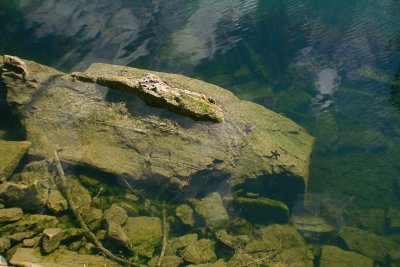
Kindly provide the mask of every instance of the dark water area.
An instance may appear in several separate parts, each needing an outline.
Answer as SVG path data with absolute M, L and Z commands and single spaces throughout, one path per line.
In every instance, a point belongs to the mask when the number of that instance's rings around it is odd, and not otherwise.
M 181 74 L 213 83 L 229 90 L 242 99 L 255 102 L 288 117 L 305 128 L 316 140 L 312 157 L 306 198 L 313 202 L 315 214 L 329 218 L 337 227 L 348 224 L 381 234 L 388 232 L 382 229 L 389 209 L 400 209 L 400 2 L 396 0 L 356 0 L 346 1 L 288 0 L 284 1 L 228 0 L 173 0 L 133 1 L 117 0 L 80 1 L 62 0 L 2 0 L 0 4 L 0 54 L 9 54 L 36 61 L 68 72 L 86 69 L 91 63 L 102 62 Z M 0 126 L 17 127 L 11 124 L 11 114 L 1 111 Z M 292 209 L 296 213 L 296 203 Z

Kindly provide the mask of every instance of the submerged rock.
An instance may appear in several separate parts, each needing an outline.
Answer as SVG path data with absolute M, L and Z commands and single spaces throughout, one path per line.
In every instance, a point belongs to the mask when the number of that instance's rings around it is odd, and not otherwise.
M 321 252 L 320 263 L 319 267 L 328 267 L 351 266 L 374 267 L 372 259 L 354 252 L 346 251 L 334 246 L 323 246 Z
M 128 180 L 145 180 L 182 187 L 187 186 L 191 178 L 197 178 L 205 183 L 211 178 L 216 186 L 221 179 L 229 179 L 230 185 L 239 185 L 250 179 L 257 182 L 270 175 L 280 175 L 285 178 L 285 184 L 289 183 L 294 184 L 297 191 L 303 193 L 307 183 L 309 159 L 313 144 L 313 138 L 306 133 L 304 129 L 287 118 L 254 103 L 239 100 L 231 92 L 210 84 L 179 75 L 151 72 L 134 68 L 102 64 L 94 64 L 84 72 L 79 74 L 69 75 L 30 61 L 23 60 L 28 74 L 26 79 L 6 66 L 2 69 L 1 80 L 7 87 L 7 101 L 14 104 L 26 129 L 28 141 L 33 143 L 28 153 L 37 156 L 50 157 L 55 149 L 61 148 L 60 158 L 65 161 L 92 167 L 108 172 L 125 176 Z M 271 152 L 276 150 L 280 153 L 280 158 L 271 156 Z M 146 92 L 144 96 L 133 89 Z M 198 121 L 191 118 L 204 120 Z
M 198 201 L 194 201 L 195 207 L 196 212 L 205 220 L 208 226 L 212 229 L 224 227 L 229 220 L 228 214 L 224 206 L 223 207 L 222 199 L 219 193 L 215 192 Z
M 22 219 L 18 221 L 4 226 L 0 228 L 0 235 L 9 235 L 14 233 L 23 232 L 28 229 L 33 232 L 38 233 L 42 232 L 45 228 L 53 228 L 57 226 L 59 222 L 57 218 L 53 216 L 37 214 L 32 215 L 24 215 Z
M 0 140 L 0 182 L 2 182 L 8 178 L 12 174 L 19 163 L 21 159 L 25 154 L 30 146 L 30 142 L 22 141 L 21 142 Z
M 0 209 L 0 226 L 4 224 L 20 220 L 23 216 L 23 212 L 22 209 L 18 208 L 7 208 L 5 209 Z
M 194 218 L 193 217 L 193 210 L 190 206 L 186 204 L 182 204 L 177 207 L 175 211 L 176 216 L 180 219 L 182 223 L 186 225 L 193 226 L 195 222 Z
M 99 266 L 116 267 L 120 266 L 120 265 L 104 257 L 97 255 L 85 255 L 63 249 L 60 249 L 46 256 L 42 256 L 39 249 L 23 248 L 18 248 L 15 253 L 10 260 L 10 264 L 17 266 L 30 266 L 53 267 L 71 267 L 94 266 Z
M 46 253 L 50 253 L 57 249 L 59 247 L 63 234 L 63 233 L 62 229 L 58 228 L 48 228 L 43 231 L 42 246 L 44 252 Z
M 68 205 L 67 201 L 60 192 L 59 190 L 52 190 L 49 195 L 47 202 L 47 208 L 52 212 L 56 214 L 60 213 L 64 211 L 68 210 Z
M 252 198 L 240 197 L 234 197 L 233 201 L 234 205 L 241 216 L 245 217 L 250 222 L 259 224 L 278 223 L 287 223 L 289 216 L 289 210 L 287 206 L 283 203 L 279 201 L 263 197 Z
M 400 232 L 400 211 L 392 207 L 390 207 L 387 213 L 386 220 L 390 231 L 395 232 Z
M 385 263 L 389 255 L 390 251 L 395 250 L 400 250 L 400 245 L 388 238 L 374 234 L 374 233 L 363 230 L 354 227 L 344 226 L 339 236 L 349 249 L 360 253 L 381 263 Z
M 129 217 L 126 222 L 123 228 L 129 240 L 129 247 L 133 252 L 146 257 L 152 258 L 156 247 L 158 247 L 161 243 L 161 222 L 159 218 L 153 217 L 149 217 L 142 216 L 138 217 Z
M 291 222 L 294 228 L 298 230 L 300 232 L 306 237 L 312 239 L 319 239 L 332 233 L 336 230 L 333 226 L 329 225 L 323 218 L 314 216 L 308 216 L 304 215 L 302 216 L 294 216 L 291 218 Z
M 111 207 L 104 212 L 104 221 L 106 225 L 110 225 L 111 223 L 116 224 L 121 226 L 122 225 L 127 221 L 128 217 L 127 212 L 117 204 L 112 204 Z

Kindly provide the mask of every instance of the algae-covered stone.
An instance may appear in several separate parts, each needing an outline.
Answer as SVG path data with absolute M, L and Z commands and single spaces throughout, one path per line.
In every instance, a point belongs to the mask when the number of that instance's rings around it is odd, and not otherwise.
M 10 260 L 10 264 L 17 266 L 30 266 L 53 267 L 72 267 L 93 266 L 119 267 L 120 265 L 102 256 L 96 255 L 85 255 L 63 249 L 59 249 L 48 255 L 42 256 L 39 249 L 25 248 L 18 248 L 15 253 Z
M 321 252 L 320 263 L 319 267 L 334 267 L 351 266 L 374 267 L 372 259 L 354 252 L 346 251 L 334 246 L 323 246 Z
M 111 207 L 104 212 L 104 220 L 106 224 L 107 225 L 109 225 L 111 223 L 112 223 L 120 225 L 124 225 L 128 218 L 127 212 L 117 204 L 112 204 Z
M 180 257 L 176 256 L 164 256 L 162 262 L 162 266 L 165 267 L 180 267 L 183 262 L 183 261 Z M 159 259 L 159 257 L 154 257 L 146 264 L 151 267 L 156 267 Z
M 294 228 L 296 229 L 300 232 L 306 237 L 312 239 L 318 239 L 332 233 L 336 230 L 333 226 L 329 225 L 323 218 L 314 216 L 308 216 L 304 215 L 302 216 L 294 216 L 291 218 L 291 222 Z
M 217 231 L 216 234 L 216 238 L 222 243 L 234 249 L 238 249 L 246 246 L 246 245 L 250 240 L 250 238 L 246 235 L 241 235 L 237 236 L 231 235 L 224 229 Z
M 182 204 L 178 206 L 175 211 L 176 216 L 181 220 L 183 224 L 191 226 L 193 226 L 195 222 L 193 216 L 193 210 L 189 205 L 185 204 Z
M 24 215 L 22 219 L 17 222 L 6 225 L 0 228 L 0 234 L 10 234 L 14 233 L 23 232 L 28 229 L 33 232 L 39 233 L 43 231 L 44 229 L 48 228 L 52 228 L 56 227 L 59 223 L 57 218 L 53 216 L 37 214 L 32 215 Z
M 67 210 L 68 209 L 68 205 L 67 201 L 62 195 L 59 190 L 52 190 L 49 195 L 48 199 L 47 200 L 47 208 L 52 212 L 56 214 L 60 213 Z
M 18 208 L 7 208 L 5 209 L 0 209 L 0 226 L 3 224 L 20 220 L 23 216 L 23 212 L 22 209 Z
M 212 229 L 218 228 L 226 226 L 226 224 L 229 220 L 228 214 L 224 206 L 223 207 L 222 199 L 219 193 L 214 192 L 199 201 L 195 201 L 195 209 L 198 214 L 205 220 L 208 226 Z
M 188 265 L 188 267 L 228 267 L 227 263 L 223 260 L 222 259 L 215 262 L 211 263 L 197 264 L 195 265 L 191 264 L 193 265 Z
M 93 231 L 94 230 L 100 228 L 103 217 L 103 213 L 102 210 L 95 208 L 90 208 L 88 212 L 89 213 L 84 214 L 83 217 L 83 218 L 89 229 Z
M 374 234 L 374 233 L 363 230 L 353 227 L 345 226 L 339 235 L 340 239 L 344 242 L 349 249 L 360 253 L 381 263 L 385 263 L 390 251 L 394 249 L 400 250 L 400 245 L 388 238 Z
M 25 141 L 15 142 L 17 141 L 8 141 L 0 140 L 0 182 L 4 181 L 7 178 L 13 173 L 15 169 L 18 165 L 22 157 L 23 157 L 32 143 Z
M 5 237 L 0 237 L 0 253 L 3 253 L 10 248 L 11 244 L 9 239 Z
M 129 246 L 131 250 L 135 253 L 151 258 L 154 254 L 155 248 L 159 246 L 161 242 L 161 223 L 160 219 L 155 217 L 150 217 L 141 216 L 137 217 L 129 217 L 126 222 L 123 228 L 127 235 L 129 240 Z
M 106 237 L 110 240 L 112 241 L 119 246 L 124 246 L 129 244 L 129 239 L 125 231 L 119 224 L 111 222 L 111 223 L 108 224 L 108 227 Z
M 63 233 L 62 229 L 58 228 L 48 228 L 43 231 L 42 246 L 44 252 L 46 253 L 50 253 L 57 249 L 59 247 L 63 234 Z
M 307 185 L 309 158 L 313 144 L 313 138 L 306 133 L 304 129 L 289 119 L 254 103 L 240 100 L 230 92 L 219 87 L 184 76 L 164 73 L 159 73 L 127 67 L 104 64 L 93 64 L 83 73 L 89 77 L 96 77 L 96 81 L 106 81 L 104 86 L 88 82 L 82 82 L 71 76 L 31 61 L 23 60 L 29 75 L 27 79 L 18 78 L 12 70 L 6 70 L 1 73 L 1 80 L 7 87 L 7 103 L 19 103 L 14 107 L 24 121 L 28 141 L 33 143 L 28 152 L 32 155 L 50 158 L 55 149 L 62 148 L 59 154 L 61 160 L 95 168 L 111 173 L 125 176 L 127 180 L 145 180 L 157 183 L 183 187 L 188 185 L 189 177 L 199 177 L 198 181 L 205 183 L 212 181 L 218 183 L 220 179 L 227 179 L 232 185 L 240 185 L 248 180 L 263 181 L 270 175 L 281 175 L 278 183 L 290 184 L 294 183 L 301 194 Z M 193 116 L 183 116 L 169 108 L 155 108 L 150 105 L 156 103 L 143 101 L 134 93 L 116 90 L 115 83 L 136 84 L 144 90 L 143 79 L 147 73 L 157 75 L 168 87 L 171 93 L 173 88 L 179 88 L 181 110 L 191 110 L 191 104 L 202 103 L 206 106 L 196 105 L 193 110 L 201 109 L 208 105 L 220 107 L 225 121 L 218 123 L 192 120 Z M 199 102 L 181 98 L 187 91 L 203 97 Z M 270 151 L 278 150 L 281 155 L 278 159 L 271 157 Z
M 217 260 L 217 257 L 215 253 L 215 243 L 212 241 L 208 239 L 201 239 L 196 242 L 188 244 L 183 250 L 179 252 L 179 256 L 183 258 L 186 262 L 198 264 L 203 263 L 213 262 Z
M 70 193 L 72 197 L 72 201 L 73 201 L 78 211 L 82 215 L 88 214 L 90 211 L 91 200 L 92 200 L 91 196 L 88 190 L 80 184 L 77 180 L 73 179 L 69 179 L 69 187 Z
M 166 255 L 175 255 L 179 249 L 180 250 L 181 250 L 186 247 L 190 244 L 192 244 L 196 243 L 198 239 L 198 235 L 196 234 L 187 234 L 187 235 L 171 238 L 168 242 L 167 248 Z
M 34 237 L 37 233 L 30 231 L 25 231 L 23 232 L 17 232 L 7 236 L 13 244 L 19 243 L 20 242 L 25 239 L 28 239 Z
M 234 197 L 234 205 L 239 213 L 248 220 L 253 223 L 261 224 L 274 223 L 287 223 L 289 215 L 289 210 L 286 204 L 279 201 L 270 199 L 263 197 L 254 198 L 238 197 Z

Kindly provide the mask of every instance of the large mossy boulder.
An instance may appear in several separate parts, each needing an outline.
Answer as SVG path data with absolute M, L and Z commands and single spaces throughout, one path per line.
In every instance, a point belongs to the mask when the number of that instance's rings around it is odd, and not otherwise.
M 222 199 L 219 193 L 215 192 L 210 194 L 204 198 L 200 200 L 195 200 L 194 203 L 196 212 L 202 217 L 210 228 L 213 229 L 224 227 L 228 223 L 229 219 L 228 213 L 223 205 Z
M 145 180 L 167 185 L 186 186 L 190 180 L 212 181 L 217 187 L 219 179 L 228 178 L 229 185 L 239 185 L 248 180 L 262 181 L 271 175 L 282 178 L 285 184 L 291 184 L 302 193 L 307 183 L 309 159 L 314 139 L 301 127 L 289 119 L 254 103 L 240 100 L 230 92 L 214 85 L 179 75 L 155 72 L 127 67 L 104 64 L 93 64 L 85 72 L 66 74 L 31 61 L 21 60 L 23 68 L 13 65 L 13 61 L 4 61 L 0 80 L 7 85 L 7 101 L 15 106 L 26 128 L 27 138 L 32 144 L 28 154 L 50 158 L 55 149 L 63 149 L 58 153 L 63 161 L 92 167 L 108 172 L 124 176 L 129 180 Z M 270 152 L 276 150 L 281 157 L 274 157 Z

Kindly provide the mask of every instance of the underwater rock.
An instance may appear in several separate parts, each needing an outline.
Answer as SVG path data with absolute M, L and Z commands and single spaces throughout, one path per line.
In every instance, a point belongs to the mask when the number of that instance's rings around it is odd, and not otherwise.
M 23 247 L 34 248 L 32 247 L 37 247 L 38 240 L 37 240 L 33 238 L 27 238 L 29 239 L 24 239 L 23 242 Z
M 400 245 L 388 238 L 374 234 L 374 233 L 363 230 L 354 227 L 348 226 L 344 226 L 339 236 L 339 237 L 346 245 L 349 249 L 360 253 L 381 263 L 385 263 L 390 251 L 394 249 L 400 250 Z
M 0 140 L 0 182 L 2 182 L 8 178 L 12 174 L 22 158 L 24 156 L 31 144 L 30 142 L 22 141 L 18 142 L 14 141 L 8 141 Z
M 0 209 L 0 226 L 7 223 L 14 222 L 20 220 L 23 216 L 23 212 L 21 208 L 6 208 L 4 209 Z
M 72 197 L 73 202 L 75 205 L 78 211 L 83 216 L 89 213 L 92 199 L 90 194 L 88 190 L 80 184 L 77 180 L 73 179 L 69 179 L 69 187 L 70 193 Z
M 217 257 L 215 253 L 215 243 L 212 241 L 208 239 L 201 239 L 193 243 L 188 244 L 185 248 L 180 251 L 179 252 L 179 256 L 183 258 L 186 262 L 198 264 L 205 263 L 213 262 L 217 260 Z
M 56 214 L 63 212 L 67 210 L 68 210 L 68 205 L 67 201 L 62 195 L 59 190 L 52 190 L 49 195 L 48 199 L 47 200 L 47 208 L 52 212 Z
M 7 205 L 20 207 L 24 210 L 35 211 L 43 211 L 46 207 L 50 190 L 56 188 L 53 175 L 48 171 L 48 163 L 44 160 L 42 161 L 37 161 L 31 162 L 25 166 L 22 172 L 14 174 L 8 181 L 0 185 L 0 196 L 7 204 Z
M 119 267 L 120 265 L 104 257 L 97 255 L 85 255 L 63 249 L 59 249 L 48 255 L 42 256 L 39 249 L 25 248 L 18 248 L 15 253 L 10 260 L 10 264 L 17 266 L 27 266 L 56 267 L 72 267 L 93 266 Z
M 93 231 L 94 230 L 100 228 L 103 218 L 103 213 L 101 209 L 94 208 L 90 208 L 88 212 L 89 213 L 83 214 L 83 218 L 89 229 Z
M 110 225 L 112 223 L 122 226 L 120 225 L 124 225 L 128 218 L 128 215 L 126 211 L 118 205 L 116 204 L 112 204 L 111 207 L 104 212 L 104 221 L 106 225 Z
M 229 220 L 228 214 L 224 206 L 223 207 L 222 199 L 219 193 L 215 192 L 198 201 L 194 201 L 195 209 L 198 214 L 205 220 L 208 226 L 212 229 L 220 228 L 226 226 L 226 224 Z
M 186 225 L 193 226 L 195 222 L 194 218 L 193 217 L 193 210 L 189 205 L 185 204 L 180 204 L 175 210 L 175 215 L 180 219 L 182 223 Z
M 287 206 L 283 203 L 279 201 L 270 199 L 263 197 L 252 198 L 240 197 L 234 197 L 233 202 L 235 209 L 239 212 L 239 216 L 243 216 L 245 218 L 250 222 L 258 224 L 279 223 L 287 223 L 289 216 L 289 210 Z
M 163 257 L 162 266 L 165 267 L 180 267 L 183 262 L 183 261 L 180 257 L 176 256 L 165 256 Z M 146 264 L 151 267 L 156 267 L 159 258 L 158 256 L 153 258 Z
M 400 211 L 392 207 L 390 207 L 387 213 L 386 219 L 388 227 L 391 232 L 400 232 Z
M 28 229 L 33 232 L 37 233 L 41 233 L 44 229 L 49 228 L 55 228 L 59 223 L 57 218 L 53 216 L 38 214 L 34 214 L 32 215 L 24 215 L 22 219 L 14 223 L 8 224 L 0 228 L 0 235 L 9 235 L 14 233 L 23 232 Z
M 26 231 L 24 232 L 20 232 L 14 233 L 10 235 L 7 236 L 10 240 L 13 245 L 22 241 L 25 239 L 28 239 L 34 237 L 37 233 L 30 231 Z
M 49 158 L 55 149 L 62 149 L 59 153 L 61 159 L 67 162 L 84 165 L 126 177 L 127 181 L 147 180 L 157 184 L 184 187 L 196 178 L 206 184 L 210 179 L 217 186 L 219 181 L 228 179 L 230 185 L 240 185 L 249 179 L 261 181 L 271 174 L 286 178 L 285 184 L 295 184 L 298 191 L 303 193 L 307 184 L 309 161 L 314 139 L 301 127 L 289 119 L 254 103 L 240 100 L 230 92 L 214 85 L 179 75 L 152 72 L 128 67 L 100 64 L 93 64 L 84 72 L 76 76 L 96 77 L 96 83 L 79 81 L 79 79 L 31 61 L 23 60 L 29 75 L 25 80 L 10 69 L 3 69 L 1 73 L 1 81 L 7 85 L 7 103 L 12 103 L 26 128 L 27 140 L 33 143 L 28 154 Z M 170 108 L 155 108 L 156 103 L 151 100 L 144 101 L 132 92 L 114 90 L 118 87 L 132 84 L 147 90 L 143 78 L 148 80 L 147 73 L 153 73 L 172 89 L 179 88 L 179 93 L 190 91 L 195 95 L 208 96 L 199 102 L 193 102 L 196 97 L 186 99 L 180 103 L 185 106 L 181 110 L 190 110 L 193 103 L 196 107 L 201 104 L 220 107 L 224 120 L 218 119 L 219 123 L 193 120 Z M 277 150 L 281 156 L 277 159 L 271 156 L 271 152 Z M 104 81 L 105 86 L 98 85 L 99 81 Z M 160 92 L 158 86 L 155 91 Z M 220 114 L 214 109 L 215 114 Z
M 5 237 L 0 237 L 0 253 L 2 253 L 2 254 L 6 251 L 11 247 L 11 244 L 9 239 Z
M 63 230 L 59 228 L 48 228 L 43 231 L 42 244 L 43 251 L 46 253 L 50 253 L 57 249 L 59 247 L 63 234 Z
M 237 236 L 231 235 L 224 229 L 217 231 L 216 234 L 216 238 L 222 243 L 234 249 L 238 249 L 245 246 L 250 240 L 250 238 L 246 235 L 241 235 Z
M 127 235 L 129 240 L 129 247 L 133 252 L 146 257 L 152 258 L 156 247 L 160 246 L 161 240 L 161 223 L 160 219 L 155 217 L 150 217 L 141 216 L 137 217 L 129 217 L 123 228 Z
M 311 239 L 319 239 L 332 233 L 336 230 L 333 226 L 329 225 L 324 219 L 320 217 L 303 215 L 301 216 L 292 216 L 291 219 L 291 223 L 295 229 L 297 229 L 304 236 Z
M 349 266 L 354 266 L 373 267 L 374 265 L 372 259 L 354 252 L 349 251 L 345 251 L 337 247 L 333 246 L 323 246 L 321 252 L 320 263 L 319 267 L 326 267 Z
M 192 244 L 196 243 L 198 239 L 198 235 L 196 234 L 187 234 L 187 235 L 171 238 L 168 242 L 166 253 L 166 255 L 176 255 L 177 251 L 180 250 L 181 250 L 190 244 Z
M 106 237 L 117 245 L 120 246 L 125 246 L 129 247 L 129 239 L 126 233 L 123 228 L 119 224 L 111 222 L 107 224 L 108 225 Z
M 228 267 L 227 263 L 223 260 L 221 259 L 217 261 L 212 263 L 199 264 L 193 265 L 188 265 L 188 267 Z

